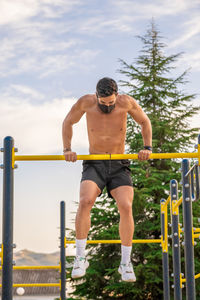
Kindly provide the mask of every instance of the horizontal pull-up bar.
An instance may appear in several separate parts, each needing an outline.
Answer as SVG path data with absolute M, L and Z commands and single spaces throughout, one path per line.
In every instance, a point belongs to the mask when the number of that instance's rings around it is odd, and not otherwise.
M 128 159 L 132 159 L 137 160 L 138 158 L 138 154 L 93 154 L 91 155 L 77 155 L 77 160 L 115 160 Z M 31 161 L 38 160 L 36 161 L 43 160 L 65 160 L 65 159 L 64 155 L 14 155 L 14 161 Z M 149 159 L 163 159 L 182 158 L 199 158 L 199 156 L 197 152 L 195 153 L 153 153 L 151 154 Z
M 59 287 L 60 289 L 61 284 L 59 283 L 18 283 L 11 285 L 14 287 Z M 3 286 L 1 285 L 0 285 L 1 288 Z
M 87 240 L 86 244 L 121 244 L 121 240 Z M 132 240 L 132 243 L 160 243 L 162 242 L 161 239 L 135 239 L 137 240 Z M 66 240 L 65 243 L 68 244 L 75 244 L 75 240 Z
M 48 269 L 52 270 L 53 269 L 60 270 L 60 266 L 13 266 L 13 270 L 38 270 L 36 269 L 43 270 L 50 270 Z M 1 265 L 0 270 L 2 270 L 2 266 Z

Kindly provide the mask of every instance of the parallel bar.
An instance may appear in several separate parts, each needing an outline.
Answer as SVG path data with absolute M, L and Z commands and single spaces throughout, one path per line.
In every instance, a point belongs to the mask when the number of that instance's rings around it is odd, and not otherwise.
M 175 204 L 177 204 L 178 200 L 178 186 L 177 181 L 173 179 L 173 180 L 170 181 L 170 193 L 171 197 L 172 217 L 172 250 L 173 264 L 174 284 L 174 299 L 179 300 L 183 299 L 182 298 L 182 294 L 180 278 L 181 268 L 180 246 L 179 233 L 179 212 L 178 207 L 177 205 L 175 209 Z
M 121 242 L 121 240 L 87 240 L 87 244 L 120 244 Z M 139 240 L 132 240 L 132 243 L 161 243 L 161 239 L 139 239 L 141 240 L 137 239 Z M 75 240 L 66 240 L 66 244 L 75 244 Z
M 193 277 L 196 279 L 200 278 L 200 272 L 199 274 L 197 274 Z M 186 282 L 186 279 L 184 278 L 183 277 L 182 282 Z
M 195 279 L 196 279 L 200 278 L 200 273 L 196 275 L 195 274 Z
M 187 173 L 189 169 L 189 162 L 186 158 L 182 162 L 182 169 L 183 199 L 183 212 L 184 234 L 184 241 L 185 263 L 185 267 L 186 289 L 186 299 L 189 300 L 195 300 L 196 298 L 195 289 L 194 258 L 193 233 L 192 207 L 191 194 L 190 180 L 189 176 L 185 176 Z
M 13 179 L 12 156 L 12 150 L 14 146 L 14 141 L 12 137 L 8 136 L 4 139 L 4 158 L 3 165 L 4 163 L 3 177 L 3 255 L 2 278 L 2 299 L 8 300 L 12 300 L 13 298 L 12 283 L 13 285 L 13 275 L 12 271 L 13 265 Z
M 60 244 L 60 264 L 61 268 L 60 277 L 61 282 L 60 297 L 61 300 L 66 300 L 66 292 L 65 294 L 66 286 L 66 269 L 65 267 L 66 263 L 65 244 L 65 203 L 66 202 L 62 201 L 60 203 Z
M 99 154 L 96 154 L 92 155 L 77 155 L 77 160 L 107 160 L 132 159 L 138 159 L 138 154 L 105 154 L 101 155 Z M 14 155 L 14 161 L 31 161 L 38 160 L 36 161 L 43 160 L 65 160 L 65 157 L 62 155 Z M 181 158 L 198 158 L 198 153 L 154 153 L 150 155 L 150 159 L 162 159 Z
M 200 169 L 198 168 L 200 168 L 197 164 L 195 167 L 194 174 L 195 172 L 195 177 L 196 193 L 196 200 L 199 200 L 200 198 Z
M 48 269 L 55 269 L 59 270 L 61 268 L 58 266 L 13 266 L 13 270 L 26 270 L 41 269 L 43 270 Z
M 163 238 L 162 253 L 163 272 L 163 282 L 164 296 L 164 300 L 170 300 L 170 295 L 169 276 L 169 266 L 168 247 L 168 233 L 166 229 L 167 227 L 168 222 L 167 219 L 167 207 L 165 199 L 161 199 L 160 203 L 161 207 L 161 233 Z
M 60 283 L 22 283 L 22 284 L 20 283 L 18 284 L 13 284 L 13 287 L 60 287 Z
M 197 146 L 198 150 L 198 164 L 200 167 L 200 133 L 198 136 L 198 148 Z
M 174 205 L 174 209 L 178 208 L 181 204 L 183 200 L 182 196 Z
M 194 234 L 193 237 L 196 238 L 200 238 L 200 233 L 198 234 Z
M 165 203 L 166 207 L 170 202 L 171 200 L 170 196 L 169 196 L 166 201 Z

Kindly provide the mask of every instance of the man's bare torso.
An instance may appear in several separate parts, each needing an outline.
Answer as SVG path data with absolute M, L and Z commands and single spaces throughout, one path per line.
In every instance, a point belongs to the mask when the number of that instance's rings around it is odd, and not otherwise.
M 125 147 L 126 130 L 127 118 L 127 113 L 131 107 L 131 104 L 128 97 L 125 95 L 118 95 L 116 101 L 115 107 L 110 113 L 106 114 L 102 112 L 98 106 L 97 98 L 96 95 L 88 95 L 84 97 L 83 107 L 86 114 L 87 125 L 89 144 L 89 150 L 90 154 L 107 154 L 105 153 L 119 154 L 124 153 Z

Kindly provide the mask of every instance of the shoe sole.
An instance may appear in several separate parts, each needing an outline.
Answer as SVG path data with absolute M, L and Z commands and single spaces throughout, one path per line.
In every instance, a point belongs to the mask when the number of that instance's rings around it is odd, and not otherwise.
M 86 275 L 86 271 L 89 266 L 89 265 L 88 261 L 85 269 L 85 273 L 84 273 L 80 275 L 71 275 L 71 276 L 73 279 L 80 278 L 84 277 Z
M 127 282 L 136 282 L 136 277 L 133 279 L 126 280 L 122 279 L 122 281 Z M 118 269 L 119 274 L 122 275 L 122 272 L 121 274 L 120 269 Z
M 86 272 L 84 274 L 80 275 L 72 275 L 71 277 L 74 279 L 81 278 L 85 276 Z

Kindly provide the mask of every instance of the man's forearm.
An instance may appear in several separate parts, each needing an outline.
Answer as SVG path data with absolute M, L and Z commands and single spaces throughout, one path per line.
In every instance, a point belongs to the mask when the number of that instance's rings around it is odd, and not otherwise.
M 140 126 L 142 127 L 141 131 L 143 139 L 144 146 L 152 146 L 152 129 L 150 120 L 149 119 Z
M 65 121 L 63 123 L 62 130 L 63 146 L 64 149 L 71 149 L 71 142 L 73 133 L 73 129 L 71 124 L 69 122 Z

